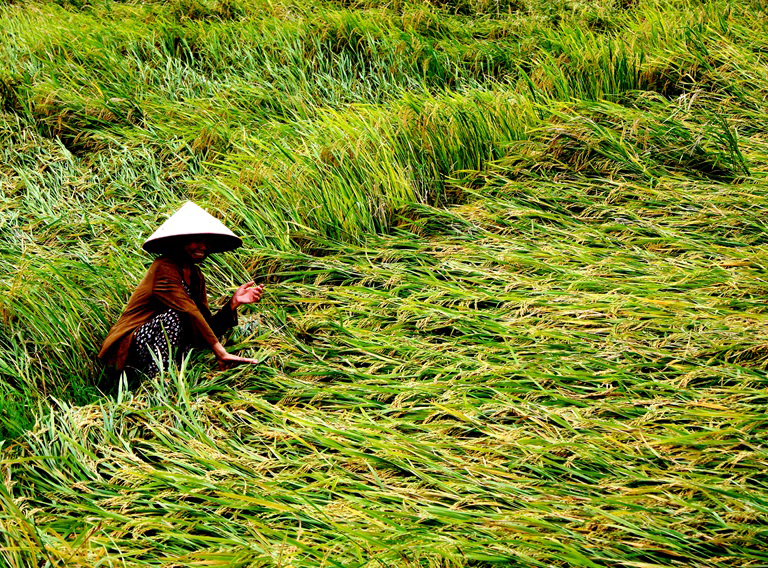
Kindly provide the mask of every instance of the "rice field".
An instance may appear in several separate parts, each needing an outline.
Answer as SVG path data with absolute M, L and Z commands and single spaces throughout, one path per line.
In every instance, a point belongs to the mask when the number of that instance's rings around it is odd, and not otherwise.
M 157 1 L 0 1 L 0 567 L 508 566 L 768 566 L 768 308 L 768 166 L 768 6 L 757 0 L 175 0 Z M 262 363 L 220 371 L 211 352 L 196 351 L 179 367 L 134 388 L 104 372 L 94 355 L 151 260 L 139 246 L 187 198 L 207 208 L 245 240 L 242 249 L 210 258 L 203 266 L 212 303 L 221 305 L 237 285 L 252 278 L 267 285 L 262 303 L 245 307 L 225 347 Z

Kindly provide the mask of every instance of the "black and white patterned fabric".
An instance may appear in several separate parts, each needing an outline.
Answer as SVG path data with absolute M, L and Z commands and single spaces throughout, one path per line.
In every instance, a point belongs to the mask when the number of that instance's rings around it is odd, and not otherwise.
M 135 333 L 131 346 L 128 360 L 132 370 L 141 374 L 148 378 L 155 376 L 160 370 L 156 361 L 159 357 L 163 369 L 167 369 L 171 358 L 178 364 L 189 348 L 186 331 L 182 323 L 181 314 L 174 310 L 169 310 L 159 314 L 138 328 Z
M 159 359 L 163 369 L 167 369 L 172 355 L 174 360 L 178 365 L 190 347 L 186 331 L 182 323 L 182 318 L 180 313 L 172 309 L 168 310 L 157 315 L 141 326 L 136 331 L 133 338 L 128 359 L 131 370 L 150 379 L 160 372 L 157 361 Z M 191 296 L 189 286 L 182 281 L 185 292 Z

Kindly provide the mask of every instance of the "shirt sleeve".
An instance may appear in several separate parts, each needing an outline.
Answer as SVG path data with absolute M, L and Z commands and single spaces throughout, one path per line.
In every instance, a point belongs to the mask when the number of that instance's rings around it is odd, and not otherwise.
M 237 325 L 238 322 L 237 311 L 232 309 L 228 300 L 214 316 L 209 307 L 205 280 L 200 273 L 201 290 L 200 309 L 204 317 L 215 334 L 220 337 L 230 329 Z
M 159 266 L 155 274 L 152 292 L 155 297 L 166 306 L 187 316 L 188 321 L 196 335 L 211 347 L 220 341 L 208 321 L 209 317 L 216 327 L 220 327 L 219 320 L 212 316 L 205 300 L 202 306 L 202 311 L 189 295 L 184 288 L 181 274 L 177 267 L 171 264 L 164 264 Z M 203 289 L 203 298 L 205 297 Z

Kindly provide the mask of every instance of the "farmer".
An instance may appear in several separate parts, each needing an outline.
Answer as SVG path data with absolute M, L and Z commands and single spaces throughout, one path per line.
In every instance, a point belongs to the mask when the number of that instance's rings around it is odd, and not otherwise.
M 210 254 L 235 249 L 243 242 L 220 222 L 194 203 L 187 202 L 142 244 L 145 251 L 159 255 L 130 298 L 121 316 L 111 329 L 98 355 L 101 360 L 119 371 L 127 370 L 133 378 L 138 374 L 151 377 L 159 372 L 157 358 L 165 369 L 172 357 L 178 363 L 189 347 L 208 346 L 213 350 L 221 368 L 234 363 L 258 363 L 254 360 L 227 353 L 218 338 L 237 323 L 237 310 L 240 305 L 259 301 L 263 292 L 263 285 L 255 286 L 252 281 L 240 286 L 229 301 L 213 316 L 207 302 L 205 280 L 198 265 Z

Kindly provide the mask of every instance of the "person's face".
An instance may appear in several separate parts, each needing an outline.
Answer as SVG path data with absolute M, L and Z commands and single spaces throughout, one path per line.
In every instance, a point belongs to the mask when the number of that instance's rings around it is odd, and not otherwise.
M 202 237 L 197 237 L 184 243 L 183 249 L 188 258 L 194 263 L 200 263 L 207 257 L 208 251 L 208 243 L 206 239 Z

